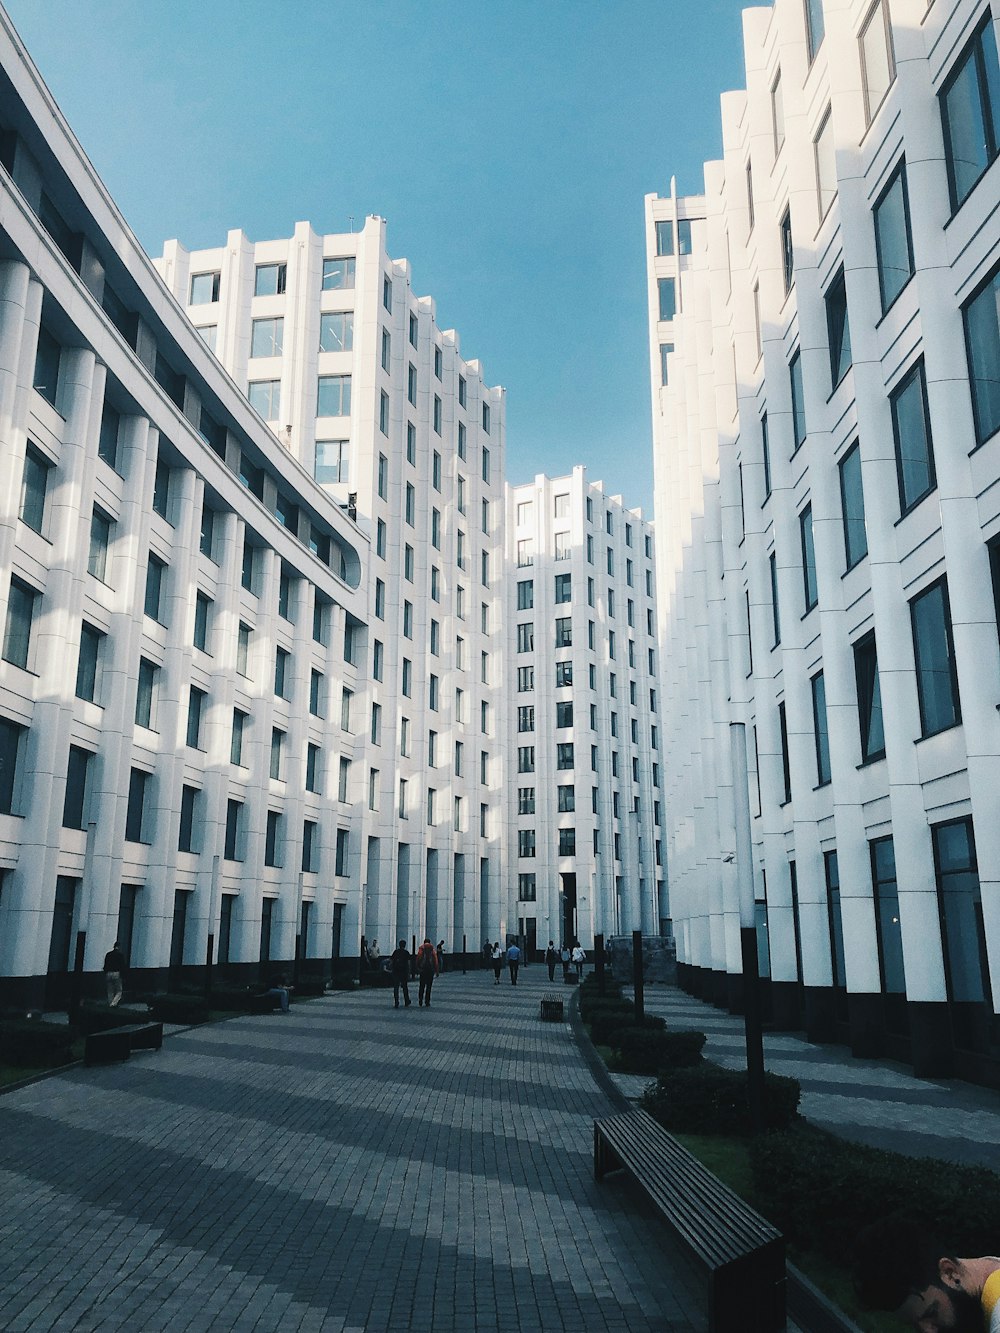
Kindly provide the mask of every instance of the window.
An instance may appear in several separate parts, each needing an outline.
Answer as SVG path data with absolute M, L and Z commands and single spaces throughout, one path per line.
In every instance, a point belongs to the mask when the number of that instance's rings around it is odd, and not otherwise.
M 62 827 L 80 830 L 86 828 L 86 817 L 89 771 L 92 753 L 79 747 L 70 745 L 69 749 Z
M 356 257 L 331 257 L 323 259 L 322 278 L 322 291 L 353 289 L 355 285 Z
M 191 275 L 190 284 L 189 305 L 213 304 L 218 302 L 220 295 L 221 272 L 207 272 Z
M 341 725 L 341 729 L 346 732 L 351 732 L 351 706 L 353 698 L 353 692 L 346 685 L 342 690 Z
M 368 810 L 377 811 L 379 807 L 378 799 L 379 791 L 379 770 L 372 768 L 369 771 L 368 798 Z
M 557 618 L 555 622 L 555 646 L 558 648 L 572 646 L 572 620 L 568 617 Z
M 518 829 L 518 856 L 524 858 L 534 857 L 536 854 L 536 835 L 534 829 Z
M 674 350 L 674 343 L 665 343 L 660 345 L 659 349 L 660 353 L 661 386 L 667 386 L 668 382 L 668 372 L 669 358 Z
M 554 496 L 554 518 L 565 518 L 569 516 L 570 508 L 570 498 L 568 493 L 561 493 Z
M 557 532 L 554 537 L 554 558 L 558 561 L 566 560 L 572 558 L 571 535 L 569 532 Z
M 528 692 L 534 690 L 534 666 L 517 667 L 517 684 L 518 692 Z
M 959 207 L 1000 152 L 1000 74 L 992 14 L 988 6 L 977 31 L 960 56 L 939 94 L 951 204 L 953 211 Z
M 201 652 L 209 652 L 210 624 L 210 616 L 212 601 L 205 593 L 197 592 L 196 597 L 193 638 L 193 646 Z
M 390 416 L 390 402 L 388 394 L 383 390 L 380 393 L 379 424 L 380 430 L 384 435 L 388 436 L 389 432 Z M 408 452 L 409 450 L 409 433 L 408 435 Z
M 382 369 L 389 373 L 391 364 L 391 335 L 388 329 L 383 329 L 381 335 L 381 363 Z
M 441 398 L 437 395 L 434 395 L 433 400 L 432 421 L 434 432 L 440 435 L 442 431 L 443 411 Z
M 281 728 L 272 728 L 270 756 L 269 777 L 274 780 L 283 780 L 284 774 L 284 759 L 286 734 Z
M 417 369 L 411 362 L 408 366 L 407 381 L 407 398 L 411 405 L 416 405 L 417 399 Z
M 237 673 L 244 678 L 249 677 L 249 655 L 252 630 L 250 626 L 240 621 L 238 628 L 237 651 Z
M 312 624 L 312 638 L 315 643 L 325 646 L 328 641 L 327 636 L 329 620 L 329 604 L 317 594 L 314 602 Z
M 842 267 L 831 283 L 824 297 L 829 345 L 831 387 L 836 389 L 851 364 L 851 345 L 844 271 Z
M 33 375 L 33 387 L 51 404 L 55 406 L 58 393 L 61 352 L 60 345 L 48 330 L 43 325 L 39 330 L 37 347 Z
M 772 488 L 769 443 L 768 420 L 766 411 L 762 416 L 760 421 L 763 471 L 764 477 L 764 497 L 765 503 L 770 496 Z
M 977 444 L 981 444 L 1000 429 L 1000 381 L 996 369 L 1000 362 L 1000 318 L 997 313 L 1000 302 L 1000 270 L 996 270 L 962 307 L 969 377 Z
M 823 8 L 823 0 L 805 0 L 805 12 L 807 41 L 810 65 L 814 59 L 819 48 L 823 41 L 825 33 L 825 22 Z
M 313 873 L 317 870 L 316 844 L 317 822 L 309 819 L 303 821 L 302 853 L 301 858 L 301 870 L 306 873 Z M 306 952 L 305 940 L 303 938 L 303 952 Z M 308 903 L 303 903 L 303 913 L 308 905 Z
M 557 808 L 560 813 L 573 812 L 575 809 L 575 787 L 572 785 L 563 784 L 557 786 Z
M 459 422 L 457 432 L 457 451 L 460 459 L 465 460 L 467 455 L 467 429 L 464 423 Z
M 258 319 L 252 320 L 250 357 L 255 358 L 281 355 L 283 346 L 283 316 L 274 318 Z
M 928 736 L 961 723 L 961 711 L 946 578 L 941 578 L 909 602 L 922 736 Z
M 126 811 L 125 841 L 140 843 L 149 842 L 148 832 L 145 826 L 146 820 L 146 800 L 151 774 L 133 767 L 131 771 Z
M 45 514 L 45 506 L 48 478 L 52 465 L 39 451 L 29 444 L 26 451 L 22 480 L 19 516 L 24 523 L 38 533 L 42 533 Z
M 558 831 L 558 855 L 563 856 L 572 856 L 576 854 L 576 844 L 575 829 L 571 828 L 560 828 Z
M 820 219 L 824 219 L 838 190 L 837 180 L 835 148 L 831 113 L 828 109 L 822 121 L 814 143 L 814 153 L 817 187 L 818 210 Z
M 307 744 L 305 786 L 308 792 L 315 794 L 321 794 L 321 750 L 319 745 L 311 742 Z M 343 768 L 341 773 L 343 777 Z
M 754 210 L 753 178 L 752 171 L 752 163 L 748 158 L 746 166 L 746 191 L 748 218 L 748 231 L 752 233 L 755 221 Z
M 198 810 L 201 794 L 200 789 L 184 784 L 182 788 L 178 838 L 178 851 L 190 854 L 200 850 L 196 844 L 195 831 L 198 820 Z
M 216 324 L 196 326 L 196 330 L 213 353 L 217 351 L 218 325 Z
M 283 864 L 282 841 L 282 816 L 276 811 L 268 810 L 266 816 L 264 864 L 268 867 L 279 867 Z
M 139 664 L 135 713 L 135 724 L 151 730 L 155 718 L 159 668 L 156 664 L 142 657 Z
M 875 638 L 874 633 L 870 631 L 854 645 L 854 655 L 861 742 L 862 762 L 866 763 L 884 757 L 885 745 Z
M 793 437 L 794 441 L 793 455 L 805 441 L 807 434 L 801 361 L 801 352 L 797 348 L 789 364 L 789 376 L 792 412 Z
M 431 544 L 436 550 L 441 550 L 441 512 L 436 508 L 432 508 L 431 515 Z
M 827 717 L 824 673 L 821 671 L 811 678 L 812 705 L 817 769 L 817 783 L 822 786 L 831 780 L 829 739 Z
M 345 804 L 348 800 L 350 768 L 351 762 L 348 758 L 341 757 L 339 763 L 338 792 L 338 801 Z
M 806 614 L 816 606 L 818 600 L 817 577 L 811 503 L 799 515 L 801 553 L 802 559 L 804 600 Z
M 535 746 L 522 746 L 518 748 L 518 772 L 522 773 L 535 772 Z
M 867 545 L 860 451 L 859 443 L 855 442 L 839 463 L 841 503 L 847 570 L 853 568 L 867 553 Z
M 482 428 L 485 434 L 489 435 L 491 426 L 491 412 L 489 403 L 483 402 L 482 407 Z M 484 450 L 483 479 L 488 481 L 489 477 L 488 452 Z
M 430 596 L 433 601 L 439 602 L 441 597 L 441 580 L 440 569 L 432 565 L 430 573 Z
M 390 277 L 383 275 L 383 305 L 387 312 L 391 313 L 392 307 L 392 283 Z
M 206 503 L 202 504 L 199 544 L 200 553 L 213 560 L 215 540 L 215 511 Z
M 574 766 L 574 747 L 573 743 L 558 743 L 556 746 L 556 766 L 558 770 L 572 770 Z
M 887 3 L 883 0 L 877 0 L 870 13 L 859 37 L 866 118 L 866 122 L 870 123 L 881 105 L 895 77 L 895 70 Z
M 402 694 L 406 697 L 412 697 L 412 663 L 410 659 L 403 658 L 401 672 L 401 686 Z
M 557 662 L 555 665 L 555 682 L 557 687 L 572 685 L 573 679 L 573 664 L 569 661 L 564 662 Z
M 783 105 L 783 92 L 780 68 L 771 90 L 772 131 L 774 153 L 776 157 L 781 150 L 785 139 L 785 131 Z
M 874 207 L 873 213 L 882 313 L 888 311 L 912 276 L 914 267 L 909 215 L 905 160 L 901 160 Z
M 676 289 L 675 278 L 658 278 L 658 318 L 662 321 L 672 321 L 676 313 Z
M 780 223 L 780 237 L 784 290 L 786 294 L 790 291 L 794 281 L 794 251 L 790 215 L 790 210 L 786 209 Z
M 103 408 L 99 437 L 98 452 L 98 457 L 114 469 L 117 464 L 117 454 L 118 436 L 120 424 L 120 414 L 106 401 Z
M 274 692 L 277 697 L 286 699 L 290 697 L 289 693 L 291 686 L 290 672 L 289 668 L 291 657 L 290 652 L 278 646 L 276 650 L 275 659 Z
M 521 568 L 533 566 L 534 560 L 534 542 L 532 538 L 518 540 L 516 548 L 517 566 Z
M 403 634 L 405 638 L 412 639 L 413 635 L 413 606 L 411 602 L 404 600 L 403 607 Z
M 260 296 L 279 295 L 285 293 L 286 285 L 287 267 L 285 263 L 270 263 L 257 265 L 255 271 L 255 277 L 254 296 Z
M 349 416 L 351 411 L 351 375 L 319 375 L 317 393 L 317 416 Z
M 230 761 L 233 766 L 243 767 L 243 762 L 242 754 L 247 722 L 249 715 L 238 709 L 234 709 L 231 742 Z
M 535 730 L 535 711 L 533 706 L 530 705 L 526 706 L 518 706 L 517 713 L 518 732 L 530 732 Z
M 385 618 L 385 585 L 384 581 L 380 579 L 375 579 L 374 613 L 377 618 L 381 619 Z
M 92 702 L 97 700 L 99 689 L 102 646 L 105 635 L 99 630 L 86 622 L 82 623 L 75 692 L 78 698 Z
M 186 740 L 187 746 L 194 749 L 201 749 L 201 731 L 206 699 L 207 695 L 204 691 L 192 685 L 189 691 L 189 699 Z
M 381 745 L 382 720 L 382 709 L 380 704 L 373 702 L 371 708 L 370 737 L 372 745 Z
M 344 828 L 338 828 L 336 836 L 335 875 L 343 878 L 349 874 L 349 831 Z
M 674 233 L 673 222 L 668 220 L 655 221 L 656 255 L 662 257 L 672 256 L 674 252 Z
M 781 631 L 779 605 L 776 554 L 772 551 L 769 556 L 769 566 L 772 606 L 773 647 L 778 646 L 781 642 Z
M 931 828 L 948 997 L 951 1002 L 951 1019 L 956 1046 L 969 1048 L 981 1043 L 980 1025 L 986 1023 L 985 1002 L 990 993 L 989 966 L 984 928 L 983 907 L 972 821 L 968 817 L 937 825 Z
M 28 670 L 31 643 L 31 634 L 36 605 L 40 595 L 36 590 L 13 575 L 10 581 L 8 603 L 3 645 L 3 659 L 23 669 Z
M 517 609 L 521 610 L 533 608 L 533 580 L 524 580 L 517 583 Z
M 22 751 L 22 740 L 27 728 L 0 716 L 0 814 L 14 814 L 18 788 L 19 762 Z
M 572 599 L 571 584 L 571 575 L 567 573 L 555 575 L 555 604 L 569 603 Z
M 573 701 L 561 701 L 556 703 L 556 729 L 573 727 Z
M 791 782 L 788 737 L 786 707 L 785 702 L 781 701 L 778 706 L 779 734 L 782 764 L 783 791 L 782 804 L 787 804 L 791 799 Z
M 266 422 L 278 421 L 280 417 L 280 379 L 249 382 L 247 391 L 250 404 Z
M 905 514 L 936 487 L 936 477 L 927 401 L 924 364 L 921 358 L 907 373 L 890 395 L 901 514 Z
M 255 552 L 254 548 L 249 542 L 244 542 L 241 573 L 241 586 L 248 591 L 254 592 Z
M 876 920 L 876 932 L 882 991 L 888 995 L 905 996 L 906 987 L 899 915 L 899 901 L 893 841 L 891 835 L 870 841 L 870 848 L 872 883 Z
M 437 711 L 439 707 L 439 676 L 430 673 L 428 685 L 428 706 L 433 711 Z
M 320 317 L 320 331 L 319 348 L 320 352 L 338 352 L 353 350 L 353 311 L 322 313 Z M 383 366 L 388 369 L 384 358 Z

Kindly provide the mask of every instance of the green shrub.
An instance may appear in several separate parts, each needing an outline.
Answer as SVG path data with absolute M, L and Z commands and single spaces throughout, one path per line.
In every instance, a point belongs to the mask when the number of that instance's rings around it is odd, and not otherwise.
M 669 1032 L 647 1026 L 622 1027 L 614 1036 L 611 1043 L 615 1051 L 617 1066 L 622 1072 L 655 1074 L 660 1072 L 695 1066 L 701 1061 L 701 1052 L 706 1040 L 705 1034 L 693 1031 Z
M 617 1047 L 617 1034 L 625 1028 L 661 1032 L 666 1028 L 665 1020 L 657 1016 L 645 1015 L 642 1024 L 636 1021 L 634 1009 L 631 1005 L 626 1005 L 619 1011 L 606 1011 L 596 1014 L 591 1021 L 591 1038 L 594 1043 Z
M 28 1019 L 5 1019 L 0 1022 L 0 1063 L 31 1068 L 46 1068 L 68 1063 L 73 1059 L 72 1044 L 78 1035 L 76 1029 L 63 1025 Z
M 204 999 L 182 994 L 161 994 L 148 997 L 148 1003 L 151 1016 L 159 1021 L 184 1026 L 191 1026 L 208 1021 L 211 1012 Z
M 900 1211 L 946 1240 L 952 1254 L 980 1253 L 1000 1231 L 1000 1177 L 982 1168 L 917 1158 L 844 1141 L 818 1128 L 803 1124 L 789 1131 L 764 1136 L 750 1143 L 751 1159 L 761 1210 L 800 1247 L 815 1250 L 838 1262 L 850 1265 L 857 1231 L 875 1218 Z
M 738 1135 L 748 1133 L 751 1129 L 746 1072 L 726 1069 L 707 1063 L 661 1075 L 656 1085 L 645 1092 L 642 1101 L 643 1107 L 668 1130 L 676 1132 Z M 800 1084 L 794 1079 L 766 1072 L 764 1091 L 764 1124 L 767 1129 L 784 1129 L 795 1119 L 800 1095 Z
M 139 1014 L 132 1010 L 116 1007 L 112 1008 L 104 1004 L 86 1004 L 80 1006 L 76 1016 L 75 1022 L 81 1034 L 86 1036 L 93 1033 L 135 1024 L 145 1018 L 145 1013 Z
M 584 1004 L 581 1000 L 579 1012 L 582 1021 L 588 1024 L 603 1016 L 617 1015 L 622 1017 L 624 1021 L 629 1021 L 628 1015 L 634 1016 L 634 1006 L 629 1002 L 619 999 L 593 999 Z

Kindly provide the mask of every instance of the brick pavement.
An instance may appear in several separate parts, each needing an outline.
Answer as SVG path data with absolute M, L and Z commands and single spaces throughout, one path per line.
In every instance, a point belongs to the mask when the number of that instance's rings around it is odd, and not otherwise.
M 171 1035 L 161 1052 L 136 1055 L 124 1065 L 76 1069 L 0 1097 L 0 1327 L 6 1333 L 76 1330 L 187 1333 L 331 1333 L 475 1330 L 504 1333 L 703 1329 L 699 1285 L 625 1182 L 592 1180 L 592 1119 L 610 1108 L 565 1024 L 541 1024 L 537 1004 L 548 987 L 541 966 L 522 971 L 518 988 L 493 986 L 491 973 L 448 974 L 435 985 L 433 1010 L 393 1010 L 390 990 L 345 994 L 293 1006 L 290 1016 L 247 1017 Z

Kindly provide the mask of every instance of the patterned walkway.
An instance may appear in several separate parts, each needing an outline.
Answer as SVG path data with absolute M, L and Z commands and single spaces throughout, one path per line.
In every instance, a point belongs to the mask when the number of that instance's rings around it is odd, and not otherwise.
M 500 1333 L 696 1330 L 705 1327 L 696 1283 L 625 1184 L 592 1179 L 592 1119 L 611 1109 L 565 1026 L 537 1020 L 545 970 L 532 966 L 517 986 L 494 987 L 491 973 L 447 974 L 435 986 L 432 1008 L 392 1009 L 391 991 L 364 991 L 294 1005 L 289 1016 L 246 1017 L 170 1036 L 161 1052 L 136 1055 L 124 1065 L 74 1070 L 0 1097 L 0 1327 L 7 1333 L 71 1330 L 189 1333 L 330 1333 L 477 1330 Z

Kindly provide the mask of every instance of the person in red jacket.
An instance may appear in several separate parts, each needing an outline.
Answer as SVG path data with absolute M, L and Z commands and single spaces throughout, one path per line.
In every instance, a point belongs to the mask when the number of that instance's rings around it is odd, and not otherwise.
M 423 942 L 416 955 L 416 966 L 419 979 L 418 1000 L 418 1007 L 430 1007 L 433 981 L 439 970 L 437 954 L 429 938 L 425 936 Z

